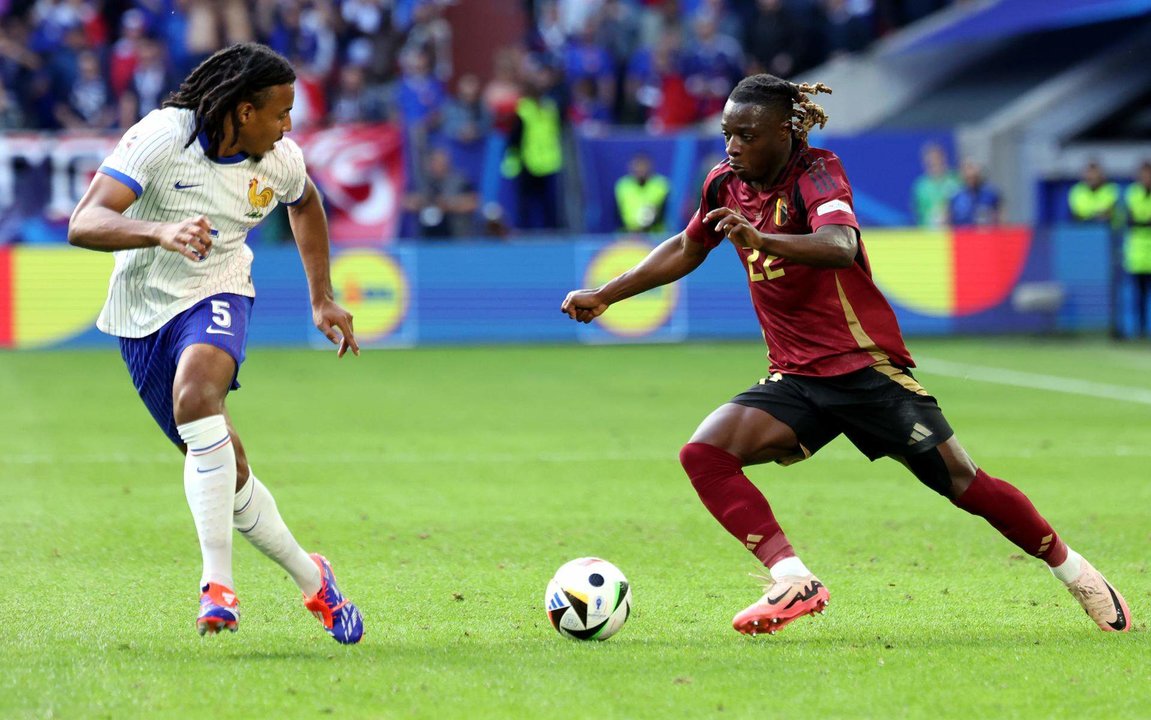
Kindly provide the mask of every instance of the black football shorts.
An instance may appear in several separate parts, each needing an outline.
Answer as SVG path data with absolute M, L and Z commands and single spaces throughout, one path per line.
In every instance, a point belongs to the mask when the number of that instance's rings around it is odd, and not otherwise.
M 842 433 L 871 460 L 886 456 L 906 457 L 924 452 L 948 440 L 954 433 L 934 398 L 923 389 L 907 369 L 884 362 L 841 376 L 819 377 L 775 374 L 735 397 L 731 402 L 765 411 L 795 430 L 803 454 L 779 460 L 780 464 L 789 464 L 809 457 Z

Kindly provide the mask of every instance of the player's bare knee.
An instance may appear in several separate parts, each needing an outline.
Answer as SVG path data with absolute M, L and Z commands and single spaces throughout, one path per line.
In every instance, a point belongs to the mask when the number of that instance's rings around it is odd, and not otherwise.
M 221 400 L 212 389 L 198 384 L 183 384 L 176 387 L 173 392 L 173 414 L 177 424 L 183 424 L 222 413 L 223 409 Z

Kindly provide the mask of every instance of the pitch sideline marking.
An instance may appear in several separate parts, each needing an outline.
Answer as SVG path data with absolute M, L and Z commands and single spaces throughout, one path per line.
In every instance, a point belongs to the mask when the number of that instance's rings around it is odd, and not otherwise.
M 973 365 L 924 357 L 918 367 L 925 372 L 957 378 L 996 384 L 1028 388 L 1101 399 L 1116 400 L 1151 405 L 1151 390 L 1078 379 L 984 366 Z

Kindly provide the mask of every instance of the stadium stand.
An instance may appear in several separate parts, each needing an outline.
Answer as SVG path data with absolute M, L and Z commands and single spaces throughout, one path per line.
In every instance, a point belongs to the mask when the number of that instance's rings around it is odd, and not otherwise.
M 911 225 L 910 189 L 919 170 L 918 148 L 937 141 L 955 161 L 974 160 L 1002 192 L 1005 221 L 1066 221 L 1066 195 L 1087 158 L 1095 158 L 1120 183 L 1133 179 L 1151 125 L 1144 111 L 1151 81 L 1142 64 L 1151 43 L 1150 0 L 1016 0 L 992 3 L 876 0 L 527 0 L 516 8 L 518 27 L 486 42 L 459 31 L 475 17 L 475 0 L 393 0 L 389 2 L 280 0 L 254 2 L 38 0 L 8 3 L 0 18 L 0 127 L 10 131 L 121 131 L 157 104 L 183 74 L 206 54 L 233 40 L 257 39 L 288 55 L 300 72 L 294 121 L 297 132 L 381 122 L 401 127 L 403 192 L 425 186 L 423 154 L 444 149 L 465 181 L 479 191 L 485 213 L 476 225 L 502 236 L 515 220 L 515 186 L 499 173 L 522 77 L 543 77 L 560 109 L 568 146 L 563 174 L 565 230 L 608 232 L 620 225 L 610 190 L 626 170 L 620 143 L 648 151 L 673 186 L 666 217 L 669 227 L 682 222 L 700 164 L 719 150 L 710 124 L 735 78 L 758 70 L 827 83 L 837 91 L 823 102 L 834 121 L 816 139 L 839 153 L 853 170 L 861 218 L 873 225 Z M 0 223 L 0 241 L 52 240 L 51 219 Z M 415 237 L 417 224 L 409 216 L 391 229 Z M 2 212 L 10 221 L 21 200 L 13 197 Z
M 539 70 L 549 79 L 548 94 L 560 104 L 566 129 L 576 135 L 619 124 L 642 125 L 655 134 L 693 126 L 720 110 L 730 86 L 743 74 L 766 70 L 788 75 L 863 49 L 878 39 L 946 4 L 940 0 L 901 3 L 863 0 L 761 0 L 755 3 L 718 0 L 543 0 L 523 2 L 521 41 L 503 50 L 502 68 L 453 68 L 453 37 L 472 3 L 457 0 L 325 1 L 301 0 L 221 1 L 133 0 L 91 3 L 82 0 L 16 0 L 0 11 L 0 127 L 15 131 L 122 131 L 153 108 L 197 62 L 228 42 L 263 41 L 289 58 L 300 71 L 293 119 L 297 131 L 366 122 L 393 122 L 403 127 L 406 189 L 423 185 L 421 155 L 433 148 L 445 148 L 468 183 L 483 189 L 490 216 L 515 200 L 495 173 L 521 77 Z M 3 236 L 9 241 L 57 238 L 35 221 Z M 586 186 L 570 167 L 565 178 L 569 188 Z M 584 229 L 580 214 L 568 211 L 569 228 Z M 468 115 L 481 132 L 459 129 Z M 494 41 L 480 52 L 492 57 L 501 51 Z M 604 218 L 603 227 L 615 226 L 616 218 Z

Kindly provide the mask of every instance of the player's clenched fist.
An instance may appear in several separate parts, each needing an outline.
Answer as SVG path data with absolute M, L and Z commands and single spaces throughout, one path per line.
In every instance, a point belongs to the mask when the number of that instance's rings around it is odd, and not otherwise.
M 561 305 L 561 311 L 573 319 L 585 323 L 589 323 L 604 312 L 610 305 L 600 299 L 597 290 L 587 289 L 570 291 Z
M 207 255 L 212 245 L 210 230 L 211 226 L 206 216 L 200 215 L 175 223 L 171 223 L 163 226 L 159 243 L 162 248 L 181 254 L 197 262 L 203 260 Z

